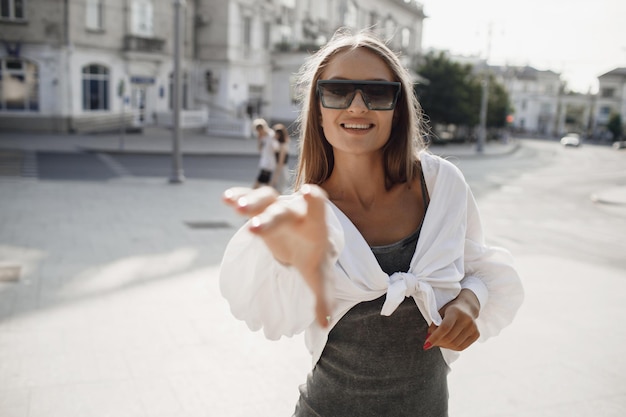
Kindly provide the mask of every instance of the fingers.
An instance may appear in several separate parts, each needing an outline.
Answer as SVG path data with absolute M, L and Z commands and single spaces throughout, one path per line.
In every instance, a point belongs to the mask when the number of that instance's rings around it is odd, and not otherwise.
M 443 320 L 440 326 L 431 325 L 429 329 L 429 335 L 426 340 L 423 349 L 427 350 L 435 346 L 452 350 L 459 351 L 466 349 L 478 339 L 480 334 L 474 320 L 465 316 L 460 316 L 453 314 L 448 314 Z
M 268 186 L 263 186 L 257 189 L 253 189 L 242 187 L 234 187 L 225 191 L 222 196 L 222 200 L 227 204 L 232 207 L 240 214 L 250 217 L 254 216 L 262 212 L 270 205 L 275 202 L 278 195 L 277 191 L 273 188 Z
M 325 210 L 327 198 L 326 192 L 320 187 L 315 185 L 305 184 L 300 190 L 306 203 L 306 215 L 314 218 L 325 219 Z
M 280 226 L 292 223 L 297 220 L 298 216 L 295 212 L 280 204 L 272 204 L 263 211 L 251 218 L 250 226 L 249 228 L 253 233 L 260 234 L 264 234 L 276 229 Z

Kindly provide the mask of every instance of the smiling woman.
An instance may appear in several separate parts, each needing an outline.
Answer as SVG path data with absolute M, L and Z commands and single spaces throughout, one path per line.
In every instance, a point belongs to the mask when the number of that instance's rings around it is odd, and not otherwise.
M 447 368 L 457 354 L 479 339 L 494 335 L 511 322 L 523 299 L 523 290 L 508 251 L 485 245 L 477 207 L 464 177 L 453 164 L 424 151 L 421 109 L 413 91 L 411 77 L 391 50 L 373 34 L 339 32 L 304 65 L 301 76 L 304 95 L 300 124 L 300 153 L 294 194 L 279 196 L 270 186 L 257 189 L 233 188 L 224 192 L 223 201 L 250 221 L 235 234 L 225 252 L 220 271 L 220 287 L 235 316 L 273 340 L 304 331 L 307 346 L 313 357 L 313 368 L 301 390 L 294 416 L 424 416 L 443 417 L 448 416 Z

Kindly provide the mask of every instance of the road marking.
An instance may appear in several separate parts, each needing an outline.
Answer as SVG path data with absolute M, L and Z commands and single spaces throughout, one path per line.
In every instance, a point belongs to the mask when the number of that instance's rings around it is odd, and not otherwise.
M 97 158 L 101 161 L 112 171 L 119 177 L 128 177 L 132 176 L 131 172 L 129 171 L 116 160 L 108 154 L 104 153 L 97 153 Z

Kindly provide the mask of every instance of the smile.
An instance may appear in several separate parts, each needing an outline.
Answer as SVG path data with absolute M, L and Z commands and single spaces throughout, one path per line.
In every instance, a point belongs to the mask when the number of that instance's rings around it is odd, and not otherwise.
M 374 126 L 371 124 L 342 124 L 343 127 L 349 129 L 368 129 Z

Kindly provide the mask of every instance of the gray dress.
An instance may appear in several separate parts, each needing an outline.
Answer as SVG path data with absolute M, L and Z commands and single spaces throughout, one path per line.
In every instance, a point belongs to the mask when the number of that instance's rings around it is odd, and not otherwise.
M 411 297 L 406 298 L 393 314 L 387 317 L 380 314 L 386 296 L 374 300 L 359 303 L 347 312 L 329 333 L 328 341 L 318 362 L 300 389 L 300 396 L 294 416 L 299 417 L 385 417 L 446 417 L 448 406 L 447 374 L 449 369 L 442 356 L 439 347 L 424 351 L 423 346 L 428 330 L 428 325 Z M 385 246 L 371 247 L 382 269 L 389 275 L 397 271 L 407 272 L 415 250 L 420 229 L 399 242 Z

